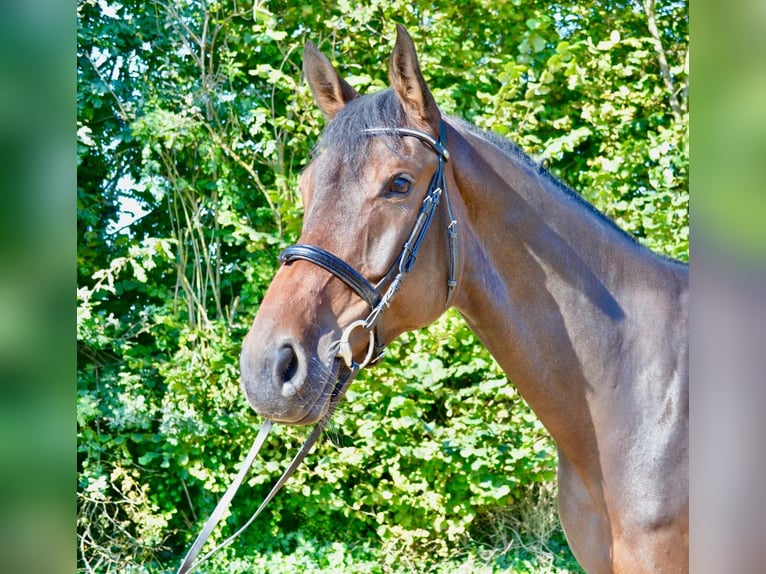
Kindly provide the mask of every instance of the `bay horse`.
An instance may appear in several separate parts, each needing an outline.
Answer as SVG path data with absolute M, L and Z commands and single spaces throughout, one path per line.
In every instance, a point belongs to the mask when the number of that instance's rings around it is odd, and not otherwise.
M 257 413 L 277 422 L 302 425 L 322 421 L 332 411 L 358 369 L 375 363 L 386 344 L 401 333 L 428 325 L 454 305 L 549 431 L 558 448 L 559 516 L 574 556 L 589 573 L 688 573 L 688 266 L 649 252 L 507 140 L 441 113 L 421 73 L 412 39 L 399 25 L 389 68 L 390 88 L 360 97 L 310 41 L 305 44 L 303 70 L 315 100 L 328 121 L 315 154 L 299 181 L 305 211 L 300 243 L 287 249 L 242 346 L 241 383 L 246 398 Z

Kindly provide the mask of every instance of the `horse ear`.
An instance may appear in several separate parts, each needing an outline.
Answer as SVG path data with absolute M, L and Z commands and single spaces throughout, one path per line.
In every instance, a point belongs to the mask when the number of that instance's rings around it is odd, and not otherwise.
M 303 61 L 303 70 L 315 100 L 317 104 L 328 120 L 331 120 L 344 105 L 360 95 L 351 86 L 340 77 L 330 62 L 316 47 L 313 42 L 307 41 L 304 48 Z
M 403 25 L 397 23 L 397 37 L 391 57 L 389 72 L 389 79 L 392 87 L 404 105 L 406 109 L 415 121 L 421 123 L 421 127 L 430 127 L 434 133 L 438 133 L 441 115 L 433 97 L 425 82 L 419 66 L 413 41 Z

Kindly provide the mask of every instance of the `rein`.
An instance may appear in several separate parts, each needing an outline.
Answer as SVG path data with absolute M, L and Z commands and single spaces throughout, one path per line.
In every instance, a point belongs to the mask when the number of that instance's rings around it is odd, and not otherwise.
M 408 128 L 371 128 L 363 130 L 364 134 L 372 136 L 387 135 L 414 137 L 429 145 L 438 157 L 438 164 L 412 229 L 400 252 L 382 279 L 375 286 L 351 266 L 335 255 L 319 247 L 305 244 L 297 244 L 287 248 L 280 254 L 279 261 L 286 265 L 298 260 L 305 260 L 323 268 L 341 280 L 366 302 L 371 310 L 365 319 L 352 322 L 342 332 L 338 354 L 344 363 L 335 386 L 331 405 L 324 417 L 318 422 L 280 478 L 248 521 L 232 535 L 200 558 L 196 560 L 209 536 L 221 520 L 236 492 L 244 480 L 273 425 L 271 419 L 264 422 L 236 477 L 224 494 L 186 555 L 176 574 L 190 574 L 213 554 L 233 542 L 260 514 L 311 450 L 330 419 L 339 401 L 358 372 L 364 367 L 378 362 L 384 354 L 385 344 L 382 334 L 381 315 L 401 287 L 405 275 L 412 270 L 418 253 L 442 197 L 447 211 L 449 252 L 447 291 L 445 310 L 451 305 L 457 283 L 456 275 L 457 261 L 457 222 L 454 217 L 446 185 L 444 166 L 450 154 L 445 147 L 445 123 L 441 121 L 438 141 L 425 132 Z M 351 333 L 359 327 L 369 334 L 368 352 L 360 364 L 354 361 L 349 340 Z

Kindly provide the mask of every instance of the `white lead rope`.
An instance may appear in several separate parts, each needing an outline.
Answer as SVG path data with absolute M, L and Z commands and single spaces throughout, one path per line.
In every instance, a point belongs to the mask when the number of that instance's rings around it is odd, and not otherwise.
M 254 461 L 256 456 L 263 445 L 273 425 L 272 421 L 266 420 L 262 426 L 236 477 L 225 493 L 208 519 L 186 556 L 176 574 L 188 574 L 198 567 L 209 555 L 228 544 L 233 538 L 229 539 L 206 555 L 194 565 L 194 561 L 212 532 L 222 518 L 236 492 L 244 480 Z
M 337 398 L 324 417 L 318 422 L 280 478 L 255 512 L 245 524 L 232 535 L 195 562 L 205 543 L 222 518 L 230 503 L 245 478 L 273 425 L 272 421 L 265 420 L 235 479 L 224 494 L 192 545 L 176 574 L 188 574 L 192 572 L 217 551 L 227 546 L 243 532 L 259 515 L 265 507 L 273 498 L 310 451 L 327 424 L 338 402 L 360 369 L 360 365 L 353 362 L 351 368 L 347 369 L 338 382 L 338 386 L 335 392 Z

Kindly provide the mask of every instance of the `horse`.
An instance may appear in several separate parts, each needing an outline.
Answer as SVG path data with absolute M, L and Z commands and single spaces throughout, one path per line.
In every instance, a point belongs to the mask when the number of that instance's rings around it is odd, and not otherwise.
M 559 519 L 576 559 L 588 573 L 688 573 L 688 266 L 646 249 L 506 139 L 441 113 L 422 75 L 412 38 L 400 24 L 390 60 L 388 89 L 362 96 L 344 80 L 312 42 L 305 43 L 303 73 L 327 123 L 313 157 L 298 180 L 305 213 L 298 245 L 288 248 L 243 342 L 240 361 L 242 390 L 255 412 L 276 422 L 303 425 L 325 420 L 358 370 L 376 364 L 386 344 L 402 333 L 428 325 L 453 305 L 484 344 L 553 437 L 558 452 Z

